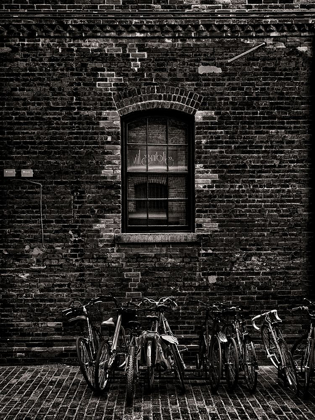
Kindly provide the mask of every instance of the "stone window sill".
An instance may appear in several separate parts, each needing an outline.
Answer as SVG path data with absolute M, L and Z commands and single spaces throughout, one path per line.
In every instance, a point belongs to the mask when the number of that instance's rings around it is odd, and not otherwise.
M 115 237 L 116 242 L 121 243 L 181 243 L 198 242 L 197 234 L 193 233 L 163 233 L 159 234 L 151 233 L 144 234 L 134 233 L 126 233 L 122 234 L 116 234 Z

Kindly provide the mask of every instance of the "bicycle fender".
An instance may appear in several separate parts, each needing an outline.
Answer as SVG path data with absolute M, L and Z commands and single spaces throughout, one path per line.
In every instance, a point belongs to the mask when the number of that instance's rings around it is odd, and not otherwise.
M 169 335 L 163 334 L 162 333 L 160 337 L 165 341 L 171 344 L 178 344 L 178 341 L 176 337 Z
M 222 343 L 227 343 L 228 340 L 225 334 L 221 332 L 219 332 L 218 335 L 219 341 Z

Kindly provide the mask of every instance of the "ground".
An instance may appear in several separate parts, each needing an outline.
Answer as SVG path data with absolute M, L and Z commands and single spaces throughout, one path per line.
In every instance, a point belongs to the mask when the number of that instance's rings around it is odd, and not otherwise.
M 289 390 L 284 388 L 282 382 L 278 380 L 274 367 L 259 367 L 259 379 L 257 389 L 254 395 L 250 395 L 242 379 L 235 391 L 228 393 L 224 381 L 216 395 L 212 395 L 209 387 L 203 378 L 197 378 L 193 370 L 187 372 L 187 394 L 181 394 L 178 384 L 172 376 L 168 375 L 156 380 L 154 391 L 151 395 L 147 394 L 141 376 L 138 382 L 133 407 L 126 407 L 125 402 L 126 392 L 125 379 L 121 374 L 116 377 L 107 395 L 95 396 L 87 386 L 77 366 L 57 365 L 44 365 L 39 366 L 0 366 L 0 419 L 11 420 L 62 420 L 66 419 L 129 420 L 232 420 L 303 419 L 311 420 L 315 419 L 315 404 L 314 389 L 311 390 L 312 395 L 306 400 L 292 395 Z

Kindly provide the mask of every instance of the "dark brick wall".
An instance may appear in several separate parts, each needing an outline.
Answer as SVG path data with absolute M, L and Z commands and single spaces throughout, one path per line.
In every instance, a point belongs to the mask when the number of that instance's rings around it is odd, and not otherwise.
M 221 300 L 249 306 L 253 314 L 276 307 L 285 319 L 285 332 L 289 339 L 301 330 L 302 318 L 288 316 L 288 308 L 314 292 L 312 282 L 314 271 L 310 245 L 313 241 L 312 212 L 312 100 L 311 92 L 313 27 L 307 14 L 297 11 L 288 18 L 279 12 L 268 19 L 259 14 L 248 17 L 230 14 L 221 19 L 214 14 L 204 20 L 200 14 L 166 20 L 160 16 L 144 16 L 135 20 L 123 15 L 82 17 L 83 13 L 105 7 L 133 9 L 136 3 L 107 1 L 101 5 L 89 1 L 76 6 L 55 3 L 3 5 L 3 9 L 17 9 L 16 17 L 2 12 L 0 49 L 2 144 L 1 165 L 2 262 L 1 297 L 1 351 L 4 362 L 68 361 L 73 355 L 73 330 L 62 321 L 61 312 L 73 298 L 87 299 L 113 290 L 122 299 L 171 294 L 177 297 L 180 309 L 170 316 L 171 323 L 186 342 L 192 342 L 199 319 L 196 303 L 197 299 Z M 120 118 L 130 112 L 158 107 L 176 109 L 195 116 L 195 232 L 191 234 L 149 235 L 126 235 L 121 232 L 121 146 Z M 249 8 L 260 5 L 299 8 L 311 6 L 306 2 L 257 2 L 209 2 L 209 8 Z M 17 12 L 25 10 L 60 10 L 71 14 L 49 16 L 34 14 L 27 17 Z M 167 3 L 160 7 L 192 7 L 185 2 Z M 34 178 L 21 178 L 21 169 L 33 169 Z M 233 61 L 228 60 L 256 46 L 260 48 Z M 12 178 L 2 176 L 5 169 L 16 169 L 16 176 Z

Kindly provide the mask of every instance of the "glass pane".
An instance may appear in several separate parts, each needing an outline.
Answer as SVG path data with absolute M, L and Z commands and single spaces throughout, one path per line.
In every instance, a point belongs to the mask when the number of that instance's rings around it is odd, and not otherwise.
M 148 143 L 161 144 L 165 144 L 166 142 L 166 119 L 164 118 L 149 118 L 148 123 Z
M 148 224 L 151 225 L 166 225 L 167 223 L 167 200 L 150 200 L 148 203 Z
M 187 225 L 186 203 L 185 201 L 176 201 L 174 202 L 169 202 L 169 224 L 172 225 L 181 225 L 179 226 Z
M 128 124 L 128 143 L 140 143 L 145 144 L 146 142 L 146 118 L 135 121 L 134 121 Z
M 147 177 L 145 176 L 129 176 L 128 179 L 128 187 L 127 196 L 128 200 L 133 199 L 131 200 L 144 198 L 146 199 L 147 195 L 146 193 Z
M 161 172 L 162 171 L 167 171 L 167 148 L 162 146 L 149 146 L 148 149 L 148 170 L 151 171 Z
M 146 171 L 147 169 L 147 163 L 146 146 L 133 146 L 129 145 L 127 151 L 127 171 L 132 172 L 142 171 Z
M 183 121 L 171 119 L 169 120 L 168 135 L 168 143 L 171 144 L 187 144 L 187 126 L 185 122 Z
M 187 171 L 188 169 L 187 156 L 187 149 L 186 147 L 178 146 L 179 147 L 170 146 L 168 152 L 168 170 L 172 172 L 177 171 Z
M 154 198 L 158 199 L 163 198 L 168 198 L 168 193 L 167 180 L 166 176 L 149 176 L 148 181 L 148 197 L 150 198 Z
M 140 209 L 139 206 L 139 202 L 137 201 L 130 201 L 132 202 L 128 202 L 128 225 L 147 225 L 147 217 L 146 202 L 140 204 L 144 205 Z
M 186 198 L 187 196 L 186 182 L 186 178 L 184 177 L 172 177 L 174 176 L 170 177 L 169 178 L 168 182 L 169 186 L 168 190 L 169 198 L 175 199 L 173 198 Z

